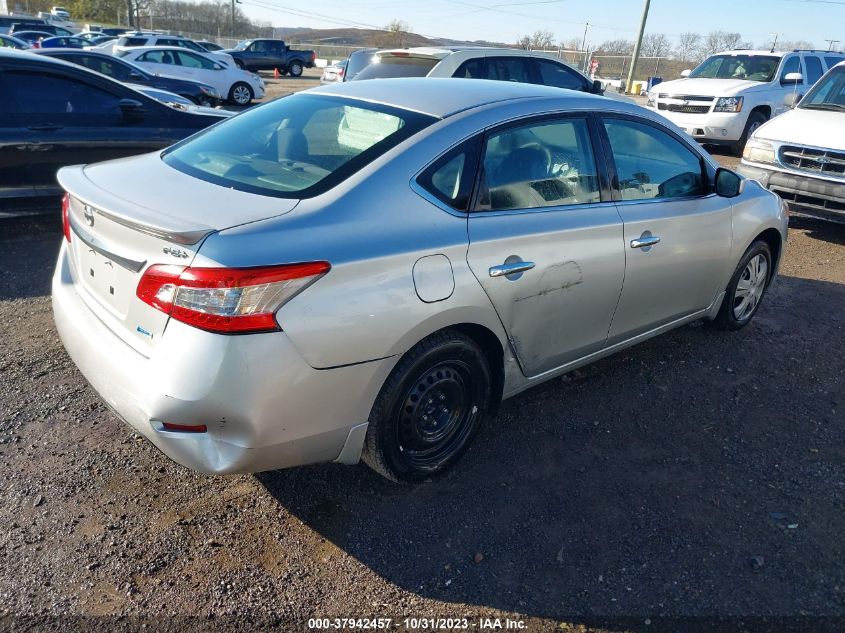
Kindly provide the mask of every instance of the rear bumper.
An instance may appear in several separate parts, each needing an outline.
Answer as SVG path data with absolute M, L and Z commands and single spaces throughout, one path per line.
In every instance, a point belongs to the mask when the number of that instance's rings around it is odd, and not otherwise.
M 262 471 L 326 461 L 357 462 L 361 452 L 369 410 L 394 361 L 389 359 L 330 370 L 315 370 L 307 364 L 283 332 L 241 336 L 224 336 L 208 333 L 171 320 L 149 359 L 127 345 L 100 321 L 78 294 L 66 249 L 63 244 L 53 281 L 52 296 L 55 322 L 64 347 L 90 384 L 119 416 L 173 460 L 192 469 L 209 474 Z M 189 425 L 206 424 L 207 433 L 183 433 L 162 430 L 161 421 Z
M 777 194 L 788 203 L 791 212 L 798 214 L 841 223 L 845 223 L 845 184 L 815 178 L 747 164 L 743 162 L 737 170 L 744 176 L 759 181 L 764 187 Z
M 674 123 L 699 142 L 711 144 L 732 144 L 739 140 L 744 132 L 747 114 L 743 113 L 718 113 L 694 114 L 678 113 L 655 109 L 656 112 Z

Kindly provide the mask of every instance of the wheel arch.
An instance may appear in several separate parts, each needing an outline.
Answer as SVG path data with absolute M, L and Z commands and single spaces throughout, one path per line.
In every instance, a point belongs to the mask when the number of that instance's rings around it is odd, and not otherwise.
M 772 110 L 771 106 L 767 105 L 758 105 L 753 108 L 749 114 L 749 117 L 756 112 L 763 114 L 767 120 L 771 119 L 772 114 Z
M 783 241 L 780 232 L 774 228 L 767 228 L 756 236 L 751 242 L 764 241 L 769 247 L 772 257 L 772 273 L 767 283 L 770 284 L 774 278 L 774 273 L 778 270 L 783 248 Z

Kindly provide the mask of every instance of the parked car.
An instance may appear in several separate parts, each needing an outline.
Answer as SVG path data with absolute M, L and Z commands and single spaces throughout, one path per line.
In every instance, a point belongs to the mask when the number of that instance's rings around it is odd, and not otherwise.
M 72 37 L 61 36 L 59 37 L 49 37 L 39 41 L 39 48 L 47 49 L 50 48 L 68 48 L 79 49 L 88 48 L 94 46 L 93 42 L 87 39 L 79 37 Z
M 239 67 L 249 71 L 272 70 L 278 69 L 281 74 L 289 74 L 293 77 L 301 76 L 305 68 L 313 68 L 316 58 L 316 53 L 312 51 L 290 49 L 282 40 L 270 39 L 254 39 L 241 42 L 235 49 L 223 51 L 232 56 Z
M 200 113 L 215 116 L 221 119 L 230 117 L 235 115 L 235 112 L 221 108 L 214 108 L 198 105 L 190 100 L 175 93 L 139 84 L 126 84 L 127 86 L 136 90 L 160 102 L 179 110 L 195 113 Z
M 154 73 L 201 82 L 214 87 L 224 98 L 237 105 L 246 106 L 255 98 L 261 99 L 264 95 L 265 85 L 263 80 L 257 75 L 233 66 L 225 66 L 210 57 L 211 53 L 200 54 L 196 52 L 174 47 L 137 47 L 120 52 L 121 58 L 134 63 Z
M 21 32 L 35 31 L 50 34 L 47 36 L 72 36 L 73 32 L 66 28 L 36 20 L 27 20 L 13 24 L 10 29 L 9 33 L 18 37 L 22 37 Z
M 420 47 L 416 48 L 385 50 L 375 52 L 369 65 L 361 70 L 351 80 L 355 81 L 396 77 L 445 77 L 509 81 L 521 83 L 531 83 L 601 95 L 604 91 L 601 82 L 592 80 L 573 68 L 545 54 L 516 49 L 469 47 L 441 48 Z M 629 100 L 624 97 L 608 94 L 612 99 Z
M 231 56 L 224 52 L 210 52 L 195 42 L 182 36 L 157 33 L 135 32 L 122 34 L 116 41 L 112 50 L 113 54 L 120 55 L 135 48 L 144 47 L 178 47 L 201 54 L 227 66 L 234 66 L 234 61 Z
M 197 41 L 196 43 L 207 51 L 212 52 L 222 51 L 223 47 L 218 44 L 208 41 Z
M 58 332 L 73 361 L 110 406 L 137 431 L 177 462 L 207 473 L 257 471 L 322 461 L 365 462 L 392 480 L 415 481 L 440 473 L 457 460 L 502 399 L 685 323 L 705 319 L 718 328 L 735 331 L 751 322 L 778 267 L 786 237 L 788 215 L 776 195 L 718 165 L 698 144 L 643 107 L 532 84 L 433 79 L 399 79 L 327 85 L 264 104 L 168 149 L 132 159 L 62 169 L 65 234 L 53 282 L 53 306 Z
M 32 47 L 39 47 L 41 40 L 53 37 L 53 35 L 47 32 L 39 31 L 19 31 L 14 34 L 14 37 L 25 42 Z
M 12 15 L 0 15 L 0 34 L 9 34 L 13 25 L 25 22 L 40 26 L 46 24 L 46 21 L 29 16 L 10 14 Z
M 347 59 L 347 64 L 343 79 L 343 81 L 349 81 L 357 75 L 362 70 L 372 63 L 374 54 L 379 49 L 371 48 L 353 51 Z
M 786 106 L 795 108 L 761 126 L 747 143 L 739 171 L 749 178 L 753 178 L 788 202 L 791 212 L 845 224 L 845 63 L 840 63 L 832 68 L 803 98 L 791 94 L 785 98 Z
M 30 48 L 30 44 L 25 41 L 10 35 L 0 34 L 0 48 L 6 48 L 17 49 L 21 50 Z
M 223 99 L 219 92 L 211 86 L 199 82 L 153 74 L 126 60 L 90 50 L 81 51 L 75 50 L 45 50 L 38 53 L 68 62 L 74 63 L 119 81 L 175 93 L 198 105 L 213 107 L 219 105 Z
M 807 50 L 780 52 L 745 50 L 733 50 L 712 55 L 692 71 L 685 71 L 682 79 L 660 83 L 649 91 L 648 105 L 676 124 L 701 143 L 726 146 L 738 156 L 742 154 L 747 139 L 768 120 L 785 111 L 783 98 L 796 90 L 803 92 L 820 78 L 826 69 L 845 59 L 842 53 Z
M 3 94 L 0 130 L 0 199 L 55 195 L 60 192 L 54 176 L 61 166 L 78 163 L 88 163 L 161 149 L 217 121 L 223 117 L 175 110 L 113 80 L 76 65 L 27 52 L 2 49 L 0 53 L 0 90 Z
M 63 7 L 55 6 L 51 8 L 50 14 L 54 16 L 66 20 L 70 20 L 70 12 Z
M 344 75 L 348 60 L 342 60 L 330 65 L 326 66 L 321 76 L 320 82 L 323 84 L 340 82 L 344 82 Z

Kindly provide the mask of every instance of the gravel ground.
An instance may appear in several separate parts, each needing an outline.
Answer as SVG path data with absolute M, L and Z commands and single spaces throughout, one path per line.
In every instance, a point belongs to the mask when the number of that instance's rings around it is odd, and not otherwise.
M 0 630 L 257 630 L 304 630 L 311 617 L 467 617 L 476 631 L 488 616 L 519 620 L 529 630 L 841 630 L 845 623 L 845 343 L 845 227 L 795 219 L 781 275 L 751 326 L 738 333 L 717 333 L 692 324 L 505 402 L 498 420 L 484 428 L 460 466 L 438 481 L 408 488 L 392 485 L 363 467 L 319 466 L 248 476 L 206 477 L 174 464 L 108 412 L 66 356 L 52 324 L 48 282 L 62 231 L 56 215 L 0 220 L 0 502 Z

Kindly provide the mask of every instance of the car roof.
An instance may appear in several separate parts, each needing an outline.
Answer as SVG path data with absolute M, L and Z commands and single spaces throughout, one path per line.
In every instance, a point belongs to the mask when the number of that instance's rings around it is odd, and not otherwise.
M 455 46 L 453 47 L 416 47 L 389 49 L 378 50 L 374 53 L 379 56 L 386 55 L 400 55 L 405 54 L 416 57 L 426 57 L 442 59 L 452 54 L 462 52 L 475 52 L 486 55 L 490 53 L 502 56 L 515 56 L 538 57 L 556 59 L 557 58 L 546 53 L 526 50 L 517 48 L 508 48 L 484 46 Z
M 774 51 L 759 49 L 760 50 L 746 49 L 735 49 L 731 50 L 727 50 L 712 54 L 715 55 L 730 55 L 734 56 L 743 55 L 754 55 L 752 56 L 760 55 L 767 56 L 782 57 L 788 53 L 784 51 Z
M 186 52 L 200 55 L 204 55 L 202 52 L 184 48 L 185 47 L 171 46 L 139 46 L 135 47 L 116 47 L 120 49 L 127 51 L 127 55 L 132 55 L 140 52 L 151 51 L 173 51 Z
M 582 105 L 585 100 L 594 101 L 598 109 L 604 102 L 619 106 L 619 102 L 588 94 L 535 84 L 475 79 L 441 78 L 425 78 L 412 78 L 377 79 L 330 84 L 309 90 L 304 94 L 315 94 L 339 96 L 391 106 L 443 118 L 459 112 L 494 103 L 522 99 L 537 99 L 578 100 Z

